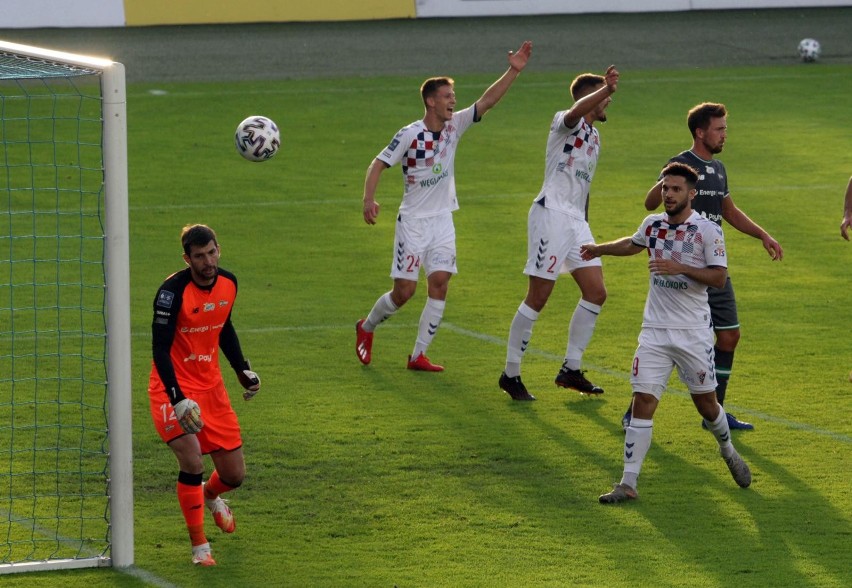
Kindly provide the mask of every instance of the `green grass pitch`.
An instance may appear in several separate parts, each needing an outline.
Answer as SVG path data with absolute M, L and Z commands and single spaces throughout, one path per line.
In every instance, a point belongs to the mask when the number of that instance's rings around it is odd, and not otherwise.
M 554 387 L 578 290 L 565 276 L 538 321 L 524 365 L 524 380 L 539 401 L 515 405 L 498 387 L 509 323 L 525 291 L 526 213 L 541 184 L 545 138 L 554 111 L 570 106 L 566 83 L 581 70 L 604 68 L 606 59 L 561 71 L 535 65 L 559 60 L 541 49 L 504 100 L 464 137 L 457 156 L 459 273 L 451 282 L 444 321 L 429 354 L 448 369 L 437 375 L 405 370 L 425 294 L 422 288 L 406 307 L 376 331 L 373 365 L 362 368 L 354 354 L 354 324 L 387 289 L 395 212 L 402 194 L 398 168 L 385 173 L 377 197 L 383 208 L 377 226 L 368 227 L 360 215 L 366 166 L 401 126 L 422 116 L 417 89 L 423 78 L 434 73 L 454 74 L 459 105 L 470 104 L 505 67 L 499 58 L 483 71 L 457 74 L 449 62 L 441 72 L 230 83 L 133 83 L 128 90 L 130 180 L 136 567 L 130 574 L 99 570 L 4 577 L 3 586 L 505 586 L 845 586 L 850 584 L 849 551 L 852 517 L 848 472 L 852 433 L 848 411 L 852 362 L 848 270 L 852 248 L 839 235 L 843 192 L 852 170 L 849 110 L 852 70 L 848 44 L 820 63 L 804 66 L 793 59 L 737 65 L 626 67 L 602 132 L 602 153 L 592 190 L 591 225 L 598 241 L 632 234 L 646 213 L 641 201 L 668 157 L 690 146 L 684 113 L 700 100 L 722 101 L 729 107 L 729 137 L 723 155 L 734 201 L 783 244 L 784 261 L 772 263 L 758 242 L 728 228 L 726 235 L 743 332 L 725 405 L 757 430 L 733 435 L 755 478 L 750 489 L 737 488 L 680 383 L 674 380 L 656 415 L 653 445 L 641 474 L 639 501 L 615 507 L 598 505 L 596 497 L 621 477 L 622 415 L 629 398 L 628 373 L 647 289 L 646 265 L 638 258 L 606 258 L 603 266 L 609 295 L 584 362 L 590 378 L 607 390 L 601 398 L 587 398 Z M 150 326 L 152 297 L 165 275 L 182 267 L 178 234 L 184 223 L 207 222 L 219 232 L 223 266 L 239 276 L 240 292 L 233 318 L 245 353 L 263 380 L 263 389 L 250 404 L 232 394 L 242 424 L 248 472 L 244 486 L 229 497 L 238 523 L 235 535 L 223 536 L 207 518 L 217 568 L 192 568 L 188 540 L 174 493 L 177 463 L 152 430 L 145 391 L 150 367 Z M 252 113 L 272 117 L 282 129 L 282 150 L 273 160 L 255 165 L 239 158 L 231 138 L 237 123 Z M 231 392 L 239 386 L 228 371 Z

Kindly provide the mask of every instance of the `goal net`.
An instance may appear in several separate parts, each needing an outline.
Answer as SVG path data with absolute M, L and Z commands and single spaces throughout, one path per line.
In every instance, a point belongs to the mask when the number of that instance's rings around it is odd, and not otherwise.
M 0 408 L 0 573 L 100 566 L 127 566 L 133 563 L 132 483 L 130 427 L 130 347 L 125 83 L 123 65 L 106 60 L 0 42 L 0 213 Z

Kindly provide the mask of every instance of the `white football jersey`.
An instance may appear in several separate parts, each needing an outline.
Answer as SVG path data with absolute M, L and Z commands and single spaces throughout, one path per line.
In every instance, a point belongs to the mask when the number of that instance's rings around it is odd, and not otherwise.
M 552 122 L 547 142 L 544 180 L 542 189 L 534 201 L 538 202 L 544 199 L 544 207 L 562 212 L 583 220 L 587 219 L 589 193 L 600 151 L 599 132 L 582 118 L 572 129 L 565 125 L 565 115 L 568 111 L 561 111 L 556 113 Z
M 398 211 L 404 218 L 427 218 L 458 209 L 454 175 L 454 161 L 459 139 L 475 120 L 475 105 L 454 113 L 452 119 L 446 123 L 442 131 L 436 133 L 428 130 L 421 119 L 401 129 L 386 148 L 376 158 L 390 166 L 401 163 L 404 186 L 404 195 Z
M 665 212 L 647 216 L 632 238 L 634 244 L 646 248 L 650 257 L 668 259 L 697 268 L 716 266 L 727 267 L 726 247 L 721 227 L 694 211 L 684 223 L 669 225 Z M 690 329 L 710 326 L 710 313 L 707 294 L 708 286 L 680 274 L 670 276 L 650 274 L 649 287 L 643 318 L 643 327 L 674 329 Z

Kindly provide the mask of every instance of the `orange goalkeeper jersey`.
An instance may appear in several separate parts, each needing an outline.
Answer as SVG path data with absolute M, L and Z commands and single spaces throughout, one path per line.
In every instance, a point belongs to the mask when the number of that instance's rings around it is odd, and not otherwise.
M 149 392 L 154 393 L 167 392 L 173 404 L 183 398 L 182 392 L 205 391 L 220 385 L 223 381 L 219 365 L 220 337 L 236 341 L 236 335 L 229 318 L 237 293 L 237 282 L 234 275 L 220 268 L 214 284 L 206 289 L 192 282 L 190 268 L 169 276 L 159 289 L 153 304 L 154 315 L 152 329 L 154 357 L 149 382 Z M 239 343 L 235 342 L 238 357 L 228 357 L 233 362 L 242 359 Z

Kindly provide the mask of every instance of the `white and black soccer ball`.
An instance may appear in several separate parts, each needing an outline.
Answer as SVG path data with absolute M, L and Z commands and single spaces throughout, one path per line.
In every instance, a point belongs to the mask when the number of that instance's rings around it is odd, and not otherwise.
M 238 125 L 235 134 L 235 145 L 238 152 L 241 156 L 250 161 L 259 162 L 272 158 L 278 151 L 281 146 L 279 129 L 275 122 L 264 116 L 255 115 L 247 118 Z
M 798 46 L 798 52 L 802 60 L 806 62 L 813 62 L 819 59 L 821 52 L 821 48 L 820 44 L 817 40 L 810 38 L 806 38 L 801 40 Z

